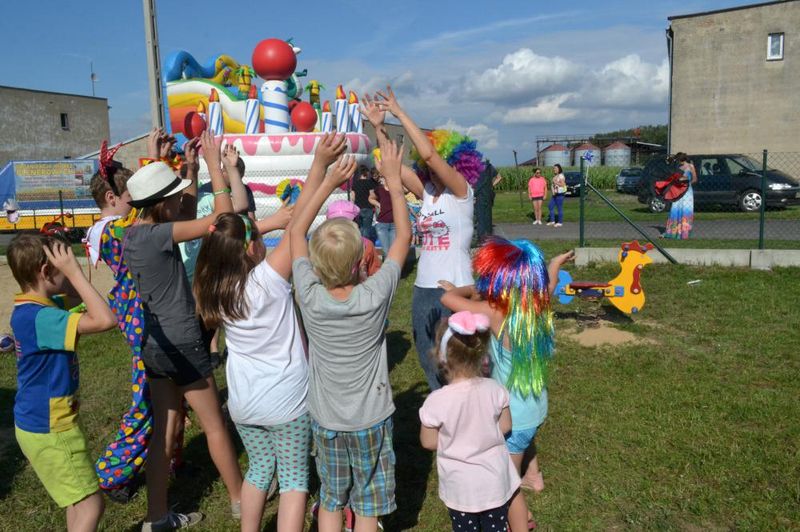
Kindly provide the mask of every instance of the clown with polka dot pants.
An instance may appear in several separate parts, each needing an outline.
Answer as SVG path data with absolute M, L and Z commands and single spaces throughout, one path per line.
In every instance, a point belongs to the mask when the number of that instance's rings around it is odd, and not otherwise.
M 127 218 L 110 217 L 99 220 L 89 231 L 87 237 L 88 253 L 95 263 L 101 260 L 109 266 L 114 274 L 115 284 L 108 294 L 108 302 L 118 319 L 118 326 L 131 350 L 131 402 L 128 410 L 122 417 L 118 431 L 96 462 L 95 466 L 100 486 L 111 498 L 120 502 L 127 502 L 138 484 L 138 477 L 146 462 L 148 445 L 152 431 L 152 410 L 144 365 L 140 357 L 143 326 L 143 308 L 132 278 L 121 255 L 126 224 L 133 219 L 132 215 Z M 178 441 L 177 448 L 182 449 L 182 436 Z M 180 460 L 178 451 L 174 464 Z

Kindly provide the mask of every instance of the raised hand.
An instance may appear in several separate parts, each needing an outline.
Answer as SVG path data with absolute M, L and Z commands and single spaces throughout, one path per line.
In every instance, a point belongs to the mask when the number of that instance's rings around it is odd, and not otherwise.
M 387 85 L 385 92 L 381 91 L 377 91 L 377 96 L 381 98 L 381 100 L 376 100 L 377 105 L 380 110 L 389 112 L 397 118 L 402 113 L 402 109 L 397 101 L 396 97 L 391 87 Z
M 163 130 L 159 128 L 155 127 L 148 133 L 147 146 L 147 153 L 148 158 L 153 159 L 158 159 L 160 155 L 160 139 L 163 134 Z
M 43 247 L 49 263 L 63 273 L 69 278 L 75 275 L 82 275 L 82 272 L 72 251 L 71 247 L 59 241 L 54 241 L 52 247 L 45 245 Z
M 357 164 L 354 156 L 350 155 L 347 155 L 340 157 L 336 164 L 326 176 L 325 180 L 333 188 L 340 186 L 352 178 L 357 168 Z
M 386 180 L 387 187 L 390 189 L 397 189 L 402 190 L 401 173 L 403 154 L 404 148 L 401 144 L 399 148 L 394 141 L 388 140 L 381 151 L 381 160 L 379 170 Z
M 362 97 L 361 112 L 376 129 L 385 122 L 385 111 L 381 110 L 378 104 L 377 98 L 371 96 L 366 92 Z
M 159 149 L 159 158 L 163 159 L 164 158 L 170 157 L 171 153 L 176 142 L 175 137 L 167 134 L 162 130 L 159 139 L 160 144 Z
M 290 201 L 288 197 L 282 204 L 280 208 L 272 215 L 272 221 L 280 228 L 284 228 L 288 225 L 291 220 L 293 213 L 294 209 L 294 205 L 289 205 L 288 202 Z
M 226 144 L 223 150 L 222 155 L 222 160 L 223 164 L 227 167 L 235 167 L 239 158 L 239 153 L 237 149 L 231 144 Z
M 347 147 L 346 138 L 344 134 L 338 133 L 326 133 L 316 147 L 314 161 L 323 164 L 327 167 L 336 161 L 345 151 Z
M 199 136 L 188 141 L 184 145 L 184 153 L 186 164 L 192 167 L 197 168 L 199 165 L 198 151 L 200 139 Z
M 200 141 L 203 151 L 203 157 L 209 169 L 214 168 L 220 168 L 221 156 L 221 150 L 222 136 L 217 140 L 208 130 L 201 132 Z

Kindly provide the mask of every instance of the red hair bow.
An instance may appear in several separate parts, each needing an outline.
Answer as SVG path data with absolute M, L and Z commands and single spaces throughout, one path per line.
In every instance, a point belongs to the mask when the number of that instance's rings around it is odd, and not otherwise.
M 107 180 L 109 179 L 108 170 L 116 165 L 116 161 L 114 161 L 114 156 L 118 150 L 122 147 L 122 142 L 109 150 L 107 140 L 104 140 L 101 145 L 99 156 L 99 173 Z

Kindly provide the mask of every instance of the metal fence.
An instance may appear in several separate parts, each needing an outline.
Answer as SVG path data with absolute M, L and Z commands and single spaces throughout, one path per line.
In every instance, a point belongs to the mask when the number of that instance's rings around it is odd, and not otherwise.
M 727 155 L 689 156 L 698 173 L 690 191 L 672 202 L 656 193 L 652 182 L 658 178 L 650 165 L 638 180 L 619 178 L 613 191 L 596 186 L 590 172 L 578 197 L 578 245 L 606 247 L 610 242 L 633 238 L 646 238 L 665 247 L 764 249 L 800 249 L 800 153 L 768 152 L 763 153 Z

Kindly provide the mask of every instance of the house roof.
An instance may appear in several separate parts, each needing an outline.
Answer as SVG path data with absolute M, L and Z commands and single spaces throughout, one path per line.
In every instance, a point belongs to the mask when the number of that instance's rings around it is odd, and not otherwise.
M 797 1 L 798 0 L 774 0 L 767 2 L 738 6 L 722 9 L 681 15 L 671 16 L 667 19 L 671 21 L 673 20 L 705 16 L 710 15 L 740 10 L 756 8 L 778 4 L 784 4 Z
M 92 96 L 80 94 L 68 93 L 27 88 L 23 87 L 16 87 L 10 86 L 0 85 L 0 89 L 7 89 L 28 92 L 36 93 L 49 94 L 79 98 L 107 101 L 107 98 L 103 97 Z

